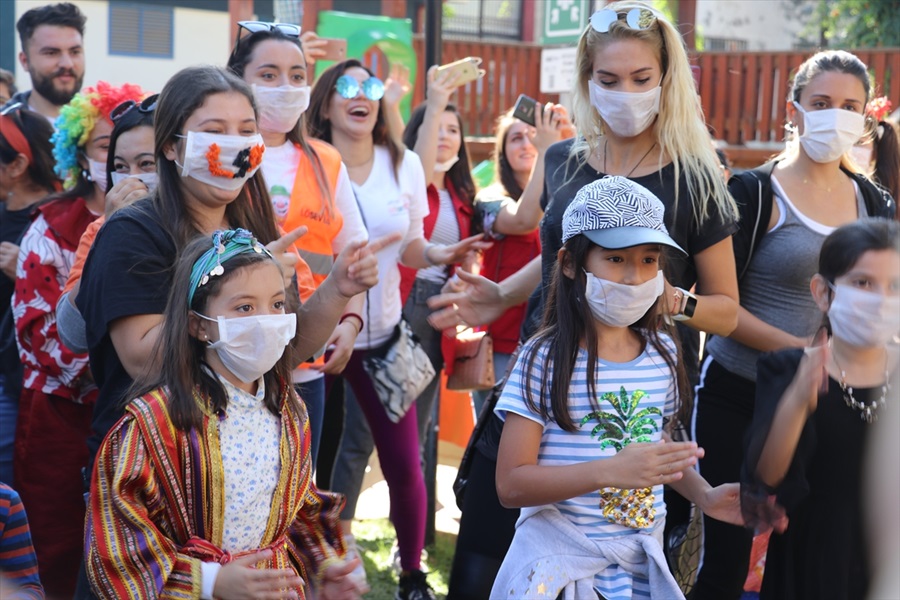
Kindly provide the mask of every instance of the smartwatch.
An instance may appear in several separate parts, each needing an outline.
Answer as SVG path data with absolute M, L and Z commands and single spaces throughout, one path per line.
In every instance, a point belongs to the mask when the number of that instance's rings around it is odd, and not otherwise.
M 697 301 L 697 297 L 689 291 L 680 288 L 676 288 L 682 295 L 683 299 L 681 309 L 679 313 L 672 316 L 673 320 L 678 321 L 687 321 L 693 317 L 696 309 Z

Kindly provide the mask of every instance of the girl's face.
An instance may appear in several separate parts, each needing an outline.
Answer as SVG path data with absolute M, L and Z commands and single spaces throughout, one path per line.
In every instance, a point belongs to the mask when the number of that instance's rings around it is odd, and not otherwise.
M 185 137 L 189 131 L 226 135 L 250 137 L 258 132 L 255 112 L 249 99 L 239 92 L 223 92 L 209 95 L 201 106 L 196 109 L 186 120 L 180 134 Z M 191 177 L 182 177 L 179 181 L 182 190 L 192 199 L 204 206 L 211 208 L 218 208 L 231 202 L 240 194 L 242 187 L 235 190 L 225 190 L 199 181 Z M 180 164 L 184 164 L 185 141 L 184 137 L 179 137 L 176 143 L 167 145 L 164 154 L 168 160 L 176 161 Z
M 117 137 L 113 160 L 115 172 L 128 175 L 135 175 L 143 173 L 152 173 L 156 171 L 154 148 L 154 129 L 150 126 L 137 126 L 123 133 Z
M 605 89 L 622 92 L 635 93 L 648 91 L 660 85 L 662 74 L 660 60 L 654 48 L 648 43 L 637 39 L 627 38 L 613 41 L 597 49 L 592 60 L 592 80 L 598 85 Z
M 376 124 L 381 101 L 368 100 L 362 92 L 362 83 L 371 77 L 365 69 L 358 67 L 351 67 L 343 73 L 356 78 L 360 85 L 360 91 L 355 98 L 349 99 L 344 98 L 333 90 L 325 117 L 331 122 L 332 132 L 338 132 L 351 137 L 360 137 L 371 136 Z
M 440 119 L 438 139 L 437 162 L 443 163 L 455 157 L 459 154 L 462 143 L 462 139 L 458 115 L 453 112 L 445 110 L 442 114 Z
M 523 122 L 517 120 L 511 125 L 506 134 L 504 154 L 513 171 L 519 173 L 530 174 L 537 156 L 537 151 L 532 142 L 535 132 L 535 128 Z
M 233 318 L 281 314 L 285 312 L 285 297 L 284 281 L 280 267 L 270 260 L 245 266 L 234 273 L 223 283 L 216 294 L 208 299 L 204 314 L 213 320 L 218 317 Z M 219 340 L 218 322 L 199 318 L 191 314 L 191 320 L 197 323 L 199 339 L 215 342 Z M 217 360 L 215 351 L 207 350 L 208 359 Z
M 833 109 L 841 109 L 863 114 L 866 101 L 865 89 L 862 83 L 858 78 L 851 74 L 833 71 L 821 73 L 809 81 L 801 93 L 799 103 L 806 112 Z M 788 118 L 797 125 L 799 134 L 803 133 L 803 119 L 794 106 L 792 102 L 788 102 L 787 107 Z
M 661 252 L 661 246 L 653 244 L 646 244 L 617 250 L 605 249 L 593 244 L 587 255 L 584 266 L 585 270 L 602 279 L 616 283 L 627 285 L 639 285 L 657 277 Z
M 106 164 L 107 156 L 113 125 L 105 119 L 101 118 L 97 121 L 85 146 L 84 151 L 85 155 L 92 160 Z
M 244 70 L 244 78 L 248 83 L 269 87 L 279 87 L 288 85 L 296 87 L 308 85 L 306 61 L 300 48 L 292 42 L 283 40 L 270 39 L 258 43 L 253 49 L 250 60 Z
M 835 285 L 845 285 L 885 296 L 900 296 L 900 253 L 890 249 L 868 251 L 863 254 L 852 268 L 845 274 L 835 279 Z

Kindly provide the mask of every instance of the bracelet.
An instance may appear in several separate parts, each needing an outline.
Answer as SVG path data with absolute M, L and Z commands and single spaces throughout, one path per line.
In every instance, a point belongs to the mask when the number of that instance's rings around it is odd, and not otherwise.
M 433 267 L 435 266 L 439 266 L 440 263 L 434 262 L 430 257 L 428 251 L 433 247 L 438 246 L 435 243 L 427 242 L 423 251 L 424 261 L 429 265 Z
M 350 312 L 343 315 L 341 317 L 338 324 L 339 325 L 343 324 L 346 320 L 353 318 L 357 319 L 359 321 L 359 325 L 357 333 L 361 332 L 364 324 L 363 318 L 359 314 Z

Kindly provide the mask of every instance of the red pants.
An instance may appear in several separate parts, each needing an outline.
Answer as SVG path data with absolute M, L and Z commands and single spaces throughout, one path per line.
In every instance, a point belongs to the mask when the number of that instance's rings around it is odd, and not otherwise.
M 92 406 L 76 404 L 68 400 L 38 391 L 27 389 L 22 392 L 17 423 L 14 455 L 15 485 L 27 512 L 41 579 L 48 598 L 73 598 L 78 570 L 83 556 L 85 508 L 81 470 L 88 461 L 87 438 L 90 432 Z

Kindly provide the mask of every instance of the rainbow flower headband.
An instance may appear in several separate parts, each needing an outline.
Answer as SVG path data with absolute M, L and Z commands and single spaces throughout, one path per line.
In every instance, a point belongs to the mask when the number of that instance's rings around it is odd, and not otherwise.
M 224 272 L 223 263 L 238 255 L 250 252 L 265 254 L 274 260 L 274 257 L 270 251 L 253 237 L 252 233 L 244 229 L 239 228 L 234 230 L 217 230 L 212 237 L 213 246 L 197 259 L 192 268 L 190 285 L 188 297 L 188 305 L 191 305 L 196 290 L 207 284 L 212 277 L 221 276 Z

